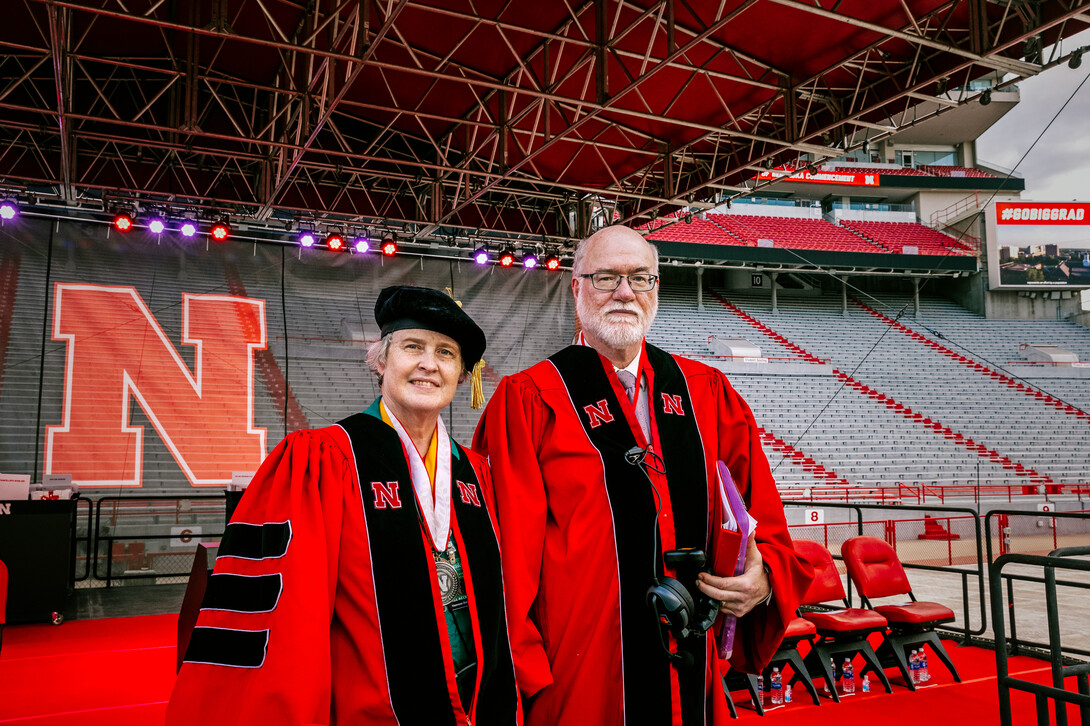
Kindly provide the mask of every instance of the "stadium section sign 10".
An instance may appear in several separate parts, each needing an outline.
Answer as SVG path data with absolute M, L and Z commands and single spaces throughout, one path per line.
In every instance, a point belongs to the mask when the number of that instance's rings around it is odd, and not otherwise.
M 787 170 L 772 170 L 758 173 L 758 179 L 765 181 L 779 180 L 797 182 L 832 184 L 879 187 L 879 173 L 829 172 L 812 172 L 805 170 L 794 172 Z
M 988 258 L 989 283 L 991 288 L 1050 290 L 1090 288 L 1090 202 L 1030 202 L 1016 201 L 990 203 L 985 210 L 986 239 Z

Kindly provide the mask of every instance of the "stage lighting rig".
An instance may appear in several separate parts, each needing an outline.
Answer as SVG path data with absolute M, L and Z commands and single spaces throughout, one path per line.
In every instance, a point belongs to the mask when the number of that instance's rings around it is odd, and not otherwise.
M 1080 47 L 1072 53 L 1068 62 L 1069 69 L 1078 69 L 1082 63 L 1082 58 L 1086 47 Z
M 14 219 L 18 213 L 18 205 L 16 201 L 12 199 L 5 199 L 0 202 L 0 219 L 7 221 Z
M 489 254 L 486 247 L 483 246 L 476 249 L 473 254 L 473 258 L 476 263 L 480 265 L 488 264 L 489 258 Z
M 326 244 L 329 249 L 333 251 L 341 251 L 345 249 L 345 242 L 343 236 L 340 234 L 335 232 L 328 235 L 326 239 Z
M 515 255 L 511 250 L 505 249 L 500 253 L 499 260 L 499 264 L 503 267 L 511 267 L 515 260 Z
M 148 219 L 147 227 L 149 231 L 156 235 L 161 235 L 166 229 L 166 224 L 163 218 L 157 216 L 153 216 Z
M 230 227 L 226 219 L 221 219 L 214 224 L 210 229 L 210 234 L 213 239 L 219 242 L 223 242 L 227 240 L 231 233 Z
M 314 246 L 316 242 L 316 237 L 314 233 L 310 231 L 301 231 L 298 238 L 298 241 L 301 246 L 309 248 Z
M 121 232 L 129 232 L 133 227 L 133 220 L 130 214 L 123 212 L 115 213 L 112 224 L 115 229 Z
M 538 259 L 536 255 L 532 252 L 526 252 L 523 257 L 523 263 L 524 268 L 528 269 L 532 269 L 536 267 L 538 263 Z
M 561 262 L 560 258 L 556 255 L 551 255 L 546 259 L 545 264 L 545 268 L 550 271 L 555 271 L 560 269 Z
M 363 234 L 355 236 L 353 243 L 354 248 L 357 253 L 365 253 L 369 251 L 370 245 L 368 238 Z
M 198 233 L 198 227 L 197 223 L 189 219 L 181 220 L 179 227 L 180 234 L 185 238 L 192 238 Z
M 398 249 L 396 239 L 394 235 L 390 233 L 388 233 L 383 236 L 381 251 L 384 256 L 393 256 L 397 254 Z

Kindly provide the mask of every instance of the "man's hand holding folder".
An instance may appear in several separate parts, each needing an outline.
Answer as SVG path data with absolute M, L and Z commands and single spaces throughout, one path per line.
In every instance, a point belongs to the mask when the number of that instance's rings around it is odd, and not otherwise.
M 720 611 L 725 614 L 716 625 L 718 652 L 719 658 L 729 658 L 732 652 L 737 619 L 768 598 L 771 588 L 762 558 L 754 540 L 756 521 L 748 512 L 728 469 L 723 462 L 719 462 L 717 468 L 720 495 L 717 510 L 720 515 L 713 520 L 721 522 L 721 526 L 711 533 L 709 571 L 699 574 L 697 586 L 703 593 L 721 602 Z

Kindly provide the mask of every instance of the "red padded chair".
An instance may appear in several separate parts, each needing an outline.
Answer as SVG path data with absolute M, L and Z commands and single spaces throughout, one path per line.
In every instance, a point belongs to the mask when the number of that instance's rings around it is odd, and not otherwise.
M 782 643 L 770 660 L 763 672 L 765 688 L 770 688 L 771 680 L 771 671 L 774 666 L 792 666 L 793 679 L 783 681 L 784 688 L 789 688 L 796 681 L 801 681 L 809 693 L 815 705 L 820 705 L 819 695 L 801 655 L 798 650 L 798 644 L 804 640 L 812 644 L 817 634 L 816 628 L 810 621 L 798 616 L 788 623 Z M 764 709 L 758 698 L 757 675 L 731 669 L 723 678 L 724 687 L 729 709 L 733 718 L 738 718 L 731 692 L 744 690 L 749 694 L 751 706 L 759 715 L 764 715 Z M 786 671 L 782 675 L 786 680 Z
M 0 648 L 2 648 L 3 627 L 6 621 L 6 606 L 8 586 L 8 573 L 6 565 L 0 559 Z
M 860 594 L 864 605 L 885 617 L 891 628 L 877 652 L 884 665 L 896 665 L 909 689 L 915 690 L 905 653 L 914 645 L 930 644 L 934 653 L 944 664 L 957 682 L 961 680 L 948 654 L 934 629 L 938 625 L 955 621 L 955 614 L 951 609 L 937 602 L 918 601 L 913 593 L 904 569 L 894 549 L 885 540 L 868 536 L 858 536 L 843 542 L 842 553 L 849 576 Z M 910 597 L 910 602 L 897 605 L 872 605 L 870 600 L 906 594 Z
M 814 578 L 800 604 L 804 607 L 820 607 L 824 609 L 803 611 L 799 614 L 815 626 L 819 638 L 813 644 L 804 662 L 811 677 L 824 677 L 832 700 L 839 702 L 835 681 L 839 673 L 830 668 L 831 658 L 838 670 L 840 666 L 835 660 L 836 656 L 846 654 L 850 660 L 857 654 L 867 663 L 867 668 L 875 673 L 888 694 L 893 691 L 882 669 L 878 657 L 866 638 L 872 633 L 885 631 L 887 624 L 886 618 L 873 610 L 848 607 L 845 591 L 831 553 L 821 544 L 809 540 L 795 539 L 794 544 L 796 552 L 813 566 Z M 845 607 L 832 609 L 824 603 L 840 601 Z M 800 680 L 796 673 L 789 683 Z
M 801 681 L 809 693 L 815 705 L 820 705 L 819 695 L 798 649 L 799 643 L 803 641 L 810 643 L 812 649 L 814 640 L 817 636 L 817 627 L 810 621 L 803 617 L 795 617 L 787 626 L 781 645 L 771 659 L 766 674 L 766 683 L 770 682 L 770 671 L 773 666 L 780 666 L 782 671 L 785 665 L 791 665 L 793 676 L 789 681 L 785 681 L 785 688 L 789 688 L 795 681 Z

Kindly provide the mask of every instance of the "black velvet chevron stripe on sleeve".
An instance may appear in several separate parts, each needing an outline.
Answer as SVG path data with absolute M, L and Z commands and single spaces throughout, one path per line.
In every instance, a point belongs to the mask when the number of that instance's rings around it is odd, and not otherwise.
M 290 521 L 259 524 L 232 522 L 226 528 L 220 544 L 218 556 L 255 560 L 280 558 L 286 554 L 292 535 Z
M 190 663 L 216 665 L 245 668 L 258 668 L 262 666 L 265 659 L 269 637 L 269 630 L 250 631 L 208 627 L 195 627 L 186 652 L 185 662 Z
M 220 610 L 244 613 L 266 613 L 275 609 L 283 589 L 283 579 L 280 573 L 255 576 L 216 573 L 212 575 L 209 579 L 202 605 L 203 610 Z

